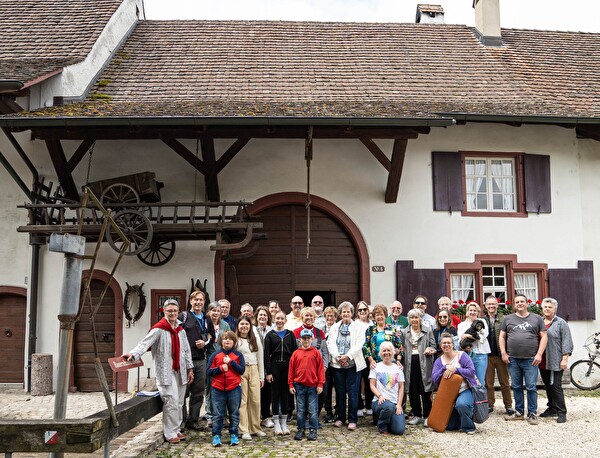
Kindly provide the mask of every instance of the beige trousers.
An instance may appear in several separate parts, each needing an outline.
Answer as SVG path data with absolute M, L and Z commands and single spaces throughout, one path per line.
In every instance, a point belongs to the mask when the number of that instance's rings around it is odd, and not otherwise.
M 248 433 L 253 434 L 261 430 L 260 421 L 260 388 L 259 371 L 257 365 L 249 366 L 247 365 L 244 373 L 241 378 L 242 398 L 240 408 L 240 419 L 239 430 L 240 434 Z

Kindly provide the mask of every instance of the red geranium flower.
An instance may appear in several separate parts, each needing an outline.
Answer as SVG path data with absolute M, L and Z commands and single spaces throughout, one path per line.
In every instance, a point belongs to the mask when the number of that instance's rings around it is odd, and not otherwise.
M 505 303 L 506 305 L 510 305 L 511 303 L 508 299 Z
M 528 299 L 527 303 L 528 302 L 530 305 L 533 301 L 530 299 Z
M 536 302 L 537 305 L 541 305 L 542 301 L 541 303 L 541 300 L 538 299 Z
M 458 304 L 455 302 L 457 301 L 455 301 L 452 307 L 455 309 L 458 309 Z
M 459 300 L 459 304 L 462 305 L 464 304 L 464 301 L 463 300 Z
M 158 311 L 160 312 L 158 313 L 164 313 L 164 311 L 163 307 L 160 307 Z

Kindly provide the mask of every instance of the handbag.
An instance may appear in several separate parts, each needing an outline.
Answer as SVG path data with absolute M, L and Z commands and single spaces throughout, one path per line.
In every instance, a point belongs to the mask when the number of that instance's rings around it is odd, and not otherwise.
M 489 404 L 488 399 L 487 390 L 484 385 L 479 384 L 479 385 L 470 387 L 473 395 L 474 403 L 473 422 L 480 424 L 486 421 L 489 417 Z

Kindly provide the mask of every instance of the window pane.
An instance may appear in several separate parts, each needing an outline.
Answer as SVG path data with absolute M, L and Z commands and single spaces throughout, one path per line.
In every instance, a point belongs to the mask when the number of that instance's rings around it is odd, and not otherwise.
M 483 286 L 493 286 L 493 278 L 491 277 L 484 277 L 482 278 L 483 284 Z
M 495 277 L 496 276 L 501 275 L 499 276 L 504 276 L 504 267 L 494 267 L 493 269 Z
M 493 209 L 498 210 L 504 209 L 503 208 L 503 202 L 504 200 L 502 195 L 500 194 L 494 194 L 493 197 Z
M 493 271 L 492 267 L 484 267 L 486 266 L 482 267 L 482 275 L 487 276 L 488 276 L 492 275 L 492 271 Z

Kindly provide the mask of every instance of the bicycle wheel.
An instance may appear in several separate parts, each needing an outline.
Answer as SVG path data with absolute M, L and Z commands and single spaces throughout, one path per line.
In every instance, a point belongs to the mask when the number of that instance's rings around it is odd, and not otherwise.
M 593 360 L 578 360 L 570 367 L 570 380 L 573 385 L 582 390 L 594 390 L 600 388 L 600 364 L 599 364 Z

